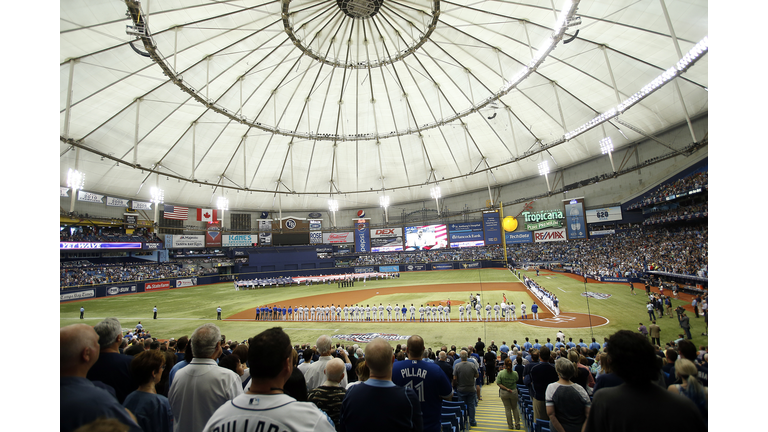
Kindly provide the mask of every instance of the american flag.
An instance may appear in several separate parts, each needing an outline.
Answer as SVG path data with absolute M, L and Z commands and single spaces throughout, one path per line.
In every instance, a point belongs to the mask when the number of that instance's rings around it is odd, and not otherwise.
M 164 212 L 163 217 L 167 219 L 187 220 L 188 216 L 188 208 L 168 205 L 164 205 Z

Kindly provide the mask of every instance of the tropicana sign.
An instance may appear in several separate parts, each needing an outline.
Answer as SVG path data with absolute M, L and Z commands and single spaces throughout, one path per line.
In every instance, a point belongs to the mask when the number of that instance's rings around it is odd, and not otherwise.
M 558 210 L 546 210 L 548 211 L 530 212 L 523 212 L 522 215 L 526 223 L 526 230 L 533 231 L 549 228 L 559 228 L 563 226 L 563 221 L 565 218 L 562 211 Z

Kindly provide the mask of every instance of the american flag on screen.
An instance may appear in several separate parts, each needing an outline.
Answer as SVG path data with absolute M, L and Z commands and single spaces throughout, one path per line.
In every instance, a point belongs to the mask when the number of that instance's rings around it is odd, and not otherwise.
M 187 220 L 189 208 L 168 205 L 164 205 L 164 212 L 163 217 L 167 219 Z

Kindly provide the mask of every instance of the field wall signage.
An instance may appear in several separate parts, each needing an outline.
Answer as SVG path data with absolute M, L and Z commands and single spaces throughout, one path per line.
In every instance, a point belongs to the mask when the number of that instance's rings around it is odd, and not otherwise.
M 547 211 L 531 212 L 524 212 L 520 215 L 524 217 L 525 229 L 529 231 L 535 231 L 550 228 L 562 228 L 565 217 L 562 210 L 545 210 Z

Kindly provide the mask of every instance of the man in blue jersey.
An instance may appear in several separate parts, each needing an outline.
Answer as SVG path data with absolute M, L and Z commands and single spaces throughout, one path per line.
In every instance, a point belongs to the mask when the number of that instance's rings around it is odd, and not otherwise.
M 446 375 L 439 366 L 433 363 L 428 363 L 422 360 L 425 349 L 423 338 L 417 335 L 413 335 L 407 340 L 406 354 L 408 358 L 402 361 L 395 362 L 392 369 L 392 381 L 397 385 L 414 389 L 420 401 L 423 423 L 423 430 L 426 432 L 430 431 L 439 432 L 442 400 L 451 400 L 453 390 L 451 384 Z
M 376 338 L 365 346 L 365 360 L 369 370 L 369 379 L 348 389 L 342 405 L 339 428 L 340 432 L 351 431 L 381 432 L 399 431 L 397 432 L 421 431 L 423 427 L 421 407 L 417 394 L 410 388 L 398 386 L 392 382 L 392 371 L 394 356 L 392 348 L 388 342 L 381 338 Z

